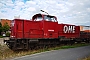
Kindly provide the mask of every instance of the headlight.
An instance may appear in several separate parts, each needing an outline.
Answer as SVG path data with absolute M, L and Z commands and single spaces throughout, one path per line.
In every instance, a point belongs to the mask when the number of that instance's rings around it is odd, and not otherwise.
M 11 36 L 11 38 L 14 38 L 16 36 Z

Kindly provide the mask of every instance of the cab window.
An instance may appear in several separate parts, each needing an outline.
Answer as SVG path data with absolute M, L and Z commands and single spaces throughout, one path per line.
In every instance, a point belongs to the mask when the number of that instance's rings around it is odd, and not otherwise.
M 53 16 L 45 15 L 44 18 L 44 20 L 48 21 L 57 22 L 56 18 Z
M 41 15 L 37 15 L 34 19 L 34 21 L 39 21 L 43 20 L 42 16 Z

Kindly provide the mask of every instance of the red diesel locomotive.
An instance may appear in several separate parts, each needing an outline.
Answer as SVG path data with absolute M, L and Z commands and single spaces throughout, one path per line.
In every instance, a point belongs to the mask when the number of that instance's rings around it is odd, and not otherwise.
M 14 50 L 21 49 L 27 49 L 41 45 L 42 46 L 51 45 L 55 45 L 60 44 L 63 40 L 63 42 L 67 42 L 70 41 L 70 43 L 74 43 L 76 41 L 83 41 L 79 39 L 81 38 L 80 37 L 84 35 L 79 35 L 84 33 L 80 33 L 80 26 L 73 25 L 69 24 L 59 24 L 56 17 L 54 16 L 42 14 L 37 14 L 33 16 L 31 20 L 17 19 L 12 20 L 11 25 L 11 35 L 10 40 L 4 40 L 8 46 L 10 48 Z M 90 38 L 86 39 L 89 40 L 89 39 Z

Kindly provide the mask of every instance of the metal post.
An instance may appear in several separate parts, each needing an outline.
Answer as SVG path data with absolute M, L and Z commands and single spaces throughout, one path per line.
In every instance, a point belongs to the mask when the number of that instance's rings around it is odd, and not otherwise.
M 49 15 L 48 13 L 43 10 L 39 10 L 41 11 Z

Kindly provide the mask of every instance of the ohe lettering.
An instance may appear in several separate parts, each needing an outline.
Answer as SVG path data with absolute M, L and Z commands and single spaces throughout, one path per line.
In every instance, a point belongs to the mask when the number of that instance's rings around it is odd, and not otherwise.
M 69 26 L 65 25 L 63 30 L 65 34 L 66 33 L 75 33 L 75 26 Z

